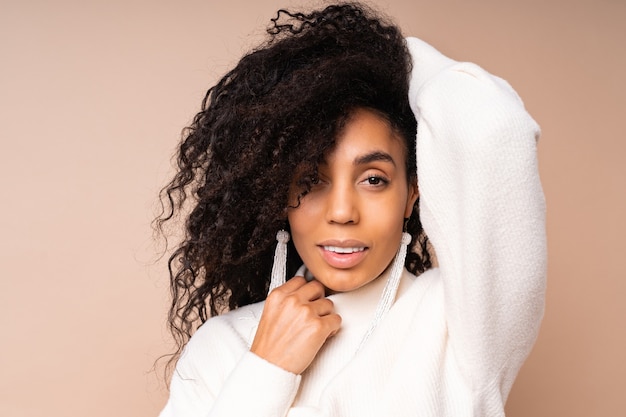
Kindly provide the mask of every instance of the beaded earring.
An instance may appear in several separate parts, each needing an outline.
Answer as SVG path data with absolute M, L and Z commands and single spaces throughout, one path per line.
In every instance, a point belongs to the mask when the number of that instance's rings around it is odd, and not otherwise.
M 357 352 L 361 349 L 380 321 L 389 310 L 394 303 L 404 267 L 407 251 L 407 247 L 412 239 L 411 235 L 403 231 L 401 239 L 400 246 L 392 264 L 389 275 L 378 304 L 376 310 L 374 317 L 357 350 Z
M 284 230 L 280 230 L 276 236 L 278 242 L 275 250 L 274 259 L 271 276 L 270 286 L 268 292 L 268 294 L 274 289 L 282 285 L 286 282 L 286 273 L 287 251 L 287 243 L 290 239 L 290 236 L 288 232 Z

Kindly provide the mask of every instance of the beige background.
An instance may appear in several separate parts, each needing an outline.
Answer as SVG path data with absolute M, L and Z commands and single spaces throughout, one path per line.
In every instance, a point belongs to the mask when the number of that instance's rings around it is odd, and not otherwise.
M 170 350 L 164 324 L 167 296 L 167 272 L 151 236 L 150 222 L 155 209 L 157 191 L 167 178 L 169 159 L 181 131 L 195 113 L 206 88 L 250 46 L 278 7 L 299 2 L 275 0 L 247 1 L 64 0 L 51 1 L 0 1 L 0 261 L 0 416 L 155 416 L 167 397 L 158 373 L 150 372 L 154 359 Z M 625 246 L 626 180 L 624 131 L 626 86 L 622 78 L 626 72 L 626 3 L 622 0 L 532 0 L 528 1 L 378 0 L 379 7 L 398 19 L 406 34 L 421 37 L 455 58 L 474 61 L 512 82 L 543 129 L 540 151 L 541 170 L 549 209 L 548 226 L 550 255 L 547 312 L 538 342 L 515 385 L 507 408 L 509 416 L 624 416 L 626 385 L 626 321 Z

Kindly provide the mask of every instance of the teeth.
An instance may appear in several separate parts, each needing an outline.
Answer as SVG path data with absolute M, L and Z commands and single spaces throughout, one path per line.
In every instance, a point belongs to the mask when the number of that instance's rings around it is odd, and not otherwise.
M 346 254 L 364 251 L 366 249 L 363 247 L 344 247 L 328 246 L 324 246 L 323 248 L 328 251 L 337 253 Z

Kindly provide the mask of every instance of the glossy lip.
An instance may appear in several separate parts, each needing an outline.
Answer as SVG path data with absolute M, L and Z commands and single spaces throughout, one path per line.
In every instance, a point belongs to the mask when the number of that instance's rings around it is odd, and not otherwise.
M 321 242 L 317 245 L 323 258 L 329 266 L 339 269 L 347 269 L 352 268 L 360 263 L 368 254 L 369 248 L 366 244 L 360 241 L 351 239 L 347 240 L 338 240 L 332 239 Z M 356 248 L 363 249 L 350 253 L 341 253 L 328 250 L 328 247 L 351 248 Z

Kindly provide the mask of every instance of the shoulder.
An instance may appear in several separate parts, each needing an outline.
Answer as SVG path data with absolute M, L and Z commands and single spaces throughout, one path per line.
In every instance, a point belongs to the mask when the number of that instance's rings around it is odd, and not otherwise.
M 186 345 L 178 363 L 179 368 L 191 370 L 208 369 L 209 362 L 219 362 L 224 365 L 228 363 L 238 361 L 244 353 L 248 351 L 255 334 L 263 307 L 264 302 L 245 306 L 211 318 L 201 325 Z M 211 367 L 220 365 L 216 363 L 212 363 Z
M 405 269 L 403 275 L 398 291 L 397 299 L 409 298 L 413 304 L 416 298 L 422 298 L 427 293 L 430 295 L 427 297 L 434 297 L 434 293 L 440 292 L 442 282 L 438 266 L 427 270 L 417 276 Z
M 232 342 L 239 343 L 250 344 L 255 333 L 263 310 L 264 302 L 244 306 L 221 315 L 212 317 L 199 328 L 190 341 L 190 343 L 198 344 L 199 343 L 204 344 L 216 339 L 221 343 L 228 342 L 232 339 Z

